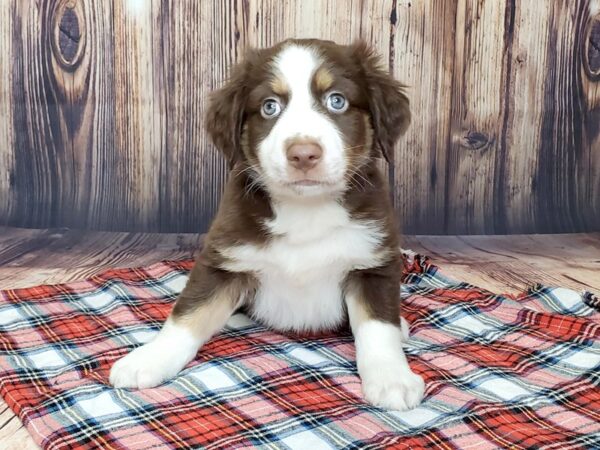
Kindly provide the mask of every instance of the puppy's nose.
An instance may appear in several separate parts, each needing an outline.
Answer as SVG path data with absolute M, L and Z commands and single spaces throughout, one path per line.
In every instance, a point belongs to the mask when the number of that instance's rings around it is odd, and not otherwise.
M 296 143 L 289 146 L 286 153 L 290 165 L 300 170 L 306 171 L 316 166 L 319 162 L 323 153 L 321 146 L 315 143 Z

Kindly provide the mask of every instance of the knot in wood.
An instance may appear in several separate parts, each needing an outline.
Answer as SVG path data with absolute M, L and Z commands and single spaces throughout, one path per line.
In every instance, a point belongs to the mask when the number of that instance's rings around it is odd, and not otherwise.
M 586 61 L 586 66 L 588 74 L 592 79 L 599 80 L 600 78 L 600 15 L 596 15 L 591 21 L 586 42 L 586 49 L 587 49 L 584 60 Z
M 462 146 L 468 149 L 473 150 L 482 150 L 486 148 L 490 145 L 491 141 L 489 137 L 485 134 L 480 132 L 470 131 L 462 138 L 461 142 Z
M 64 10 L 59 22 L 59 47 L 61 54 L 66 62 L 72 63 L 76 56 L 78 49 L 81 36 L 78 17 L 74 9 L 66 7 Z
M 76 68 L 82 57 L 85 44 L 85 24 L 83 6 L 82 2 L 75 2 L 71 0 L 58 1 L 52 12 L 53 14 L 52 26 L 53 34 L 52 46 L 55 57 L 62 67 L 70 71 Z

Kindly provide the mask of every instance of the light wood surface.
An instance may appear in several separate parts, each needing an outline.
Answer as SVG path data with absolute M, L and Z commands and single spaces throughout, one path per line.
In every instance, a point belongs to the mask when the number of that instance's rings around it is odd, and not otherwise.
M 428 255 L 448 275 L 498 293 L 522 291 L 532 284 L 537 283 L 600 291 L 600 233 L 552 235 L 472 236 L 403 236 L 403 246 Z M 108 268 L 142 266 L 164 259 L 192 258 L 201 244 L 201 235 L 86 231 L 65 229 L 28 229 L 0 227 L 0 289 L 18 288 L 47 283 L 61 283 L 85 278 Z
M 223 83 L 232 64 L 241 58 L 247 46 L 265 47 L 289 37 L 317 37 L 347 43 L 360 37 L 375 45 L 393 75 L 407 84 L 413 112 L 413 123 L 397 147 L 392 184 L 396 204 L 405 232 L 413 234 L 471 234 L 600 231 L 600 0 L 404 0 L 382 1 L 342 0 L 111 0 L 4 0 L 0 2 L 0 172 L 0 224 L 33 227 L 67 227 L 103 230 L 204 232 L 215 212 L 226 175 L 225 162 L 209 143 L 201 125 L 208 93 Z
M 563 235 L 475 236 L 405 236 L 403 247 L 428 255 L 448 276 L 477 285 L 498 293 L 505 292 L 516 293 L 535 283 L 569 287 L 578 290 L 589 290 L 600 294 L 600 233 Z M 192 258 L 201 244 L 201 236 L 196 234 L 166 234 L 97 232 L 62 229 L 23 229 L 0 227 L 0 289 L 18 288 L 47 283 L 59 283 L 82 279 L 109 268 L 148 265 L 163 259 Z M 0 449 L 13 450 L 30 450 L 38 448 L 25 429 L 4 402 L 0 400 Z

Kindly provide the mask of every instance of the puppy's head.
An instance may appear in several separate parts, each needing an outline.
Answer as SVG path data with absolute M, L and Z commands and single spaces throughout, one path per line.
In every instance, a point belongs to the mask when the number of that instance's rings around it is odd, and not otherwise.
M 410 122 L 409 103 L 400 83 L 393 79 L 380 65 L 379 59 L 369 47 L 361 42 L 348 46 L 341 46 L 329 41 L 307 40 L 288 40 L 272 48 L 249 51 L 244 60 L 234 68 L 230 79 L 225 86 L 213 94 L 206 118 L 207 129 L 216 146 L 227 156 L 231 167 L 238 163 L 250 172 L 252 177 L 273 195 L 310 196 L 338 194 L 346 189 L 350 178 L 372 158 L 383 156 L 389 161 L 393 156 L 394 143 Z

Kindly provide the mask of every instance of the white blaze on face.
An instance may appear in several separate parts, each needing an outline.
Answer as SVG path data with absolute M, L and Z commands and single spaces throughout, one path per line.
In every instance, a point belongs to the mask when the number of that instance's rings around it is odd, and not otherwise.
M 266 120 L 276 120 L 275 124 L 268 136 L 259 144 L 258 157 L 268 184 L 278 192 L 284 184 L 294 181 L 290 176 L 291 171 L 286 156 L 286 142 L 294 138 L 312 139 L 319 143 L 323 150 L 322 159 L 318 169 L 319 181 L 332 184 L 328 187 L 314 186 L 300 188 L 305 193 L 318 193 L 319 191 L 336 190 L 343 186 L 346 163 L 344 156 L 343 141 L 339 130 L 327 115 L 316 109 L 316 103 L 323 100 L 314 98 L 311 88 L 312 79 L 322 61 L 315 49 L 293 45 L 284 48 L 274 61 L 273 72 L 284 80 L 289 92 L 288 101 L 279 117 Z

